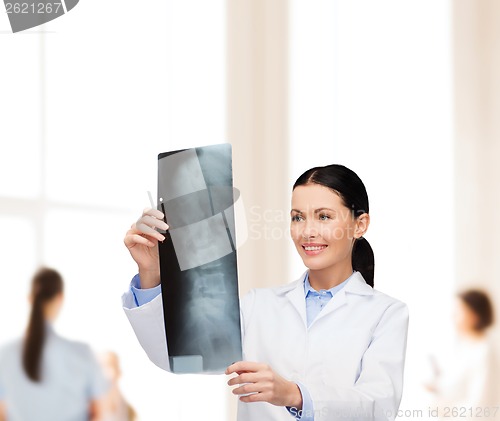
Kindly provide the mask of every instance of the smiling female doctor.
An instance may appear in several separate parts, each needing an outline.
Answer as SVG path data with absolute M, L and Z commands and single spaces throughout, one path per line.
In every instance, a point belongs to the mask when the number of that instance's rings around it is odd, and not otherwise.
M 408 310 L 404 303 L 373 288 L 374 258 L 371 247 L 363 237 L 370 223 L 368 198 L 364 184 L 354 172 L 340 164 L 311 168 L 298 178 L 293 187 L 290 232 L 297 250 L 307 269 L 296 281 L 280 287 L 251 290 L 241 301 L 243 352 L 244 360 L 227 367 L 226 374 L 234 376 L 227 383 L 236 386 L 232 393 L 239 395 L 238 421 L 305 420 L 393 420 L 397 413 L 402 394 L 408 323 Z M 141 344 L 152 361 L 165 370 L 169 370 L 163 319 L 157 243 L 165 238 L 154 228 L 167 229 L 161 212 L 149 208 L 127 233 L 124 242 L 138 266 L 139 272 L 132 281 L 130 289 L 123 297 L 124 309 Z

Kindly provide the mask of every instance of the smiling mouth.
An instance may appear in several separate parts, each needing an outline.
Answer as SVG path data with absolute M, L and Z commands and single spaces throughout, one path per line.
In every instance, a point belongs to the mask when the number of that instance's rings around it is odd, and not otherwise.
M 307 251 L 312 251 L 319 250 L 323 249 L 327 247 L 326 245 L 312 246 L 303 246 L 305 245 L 301 246 Z
M 302 247 L 307 255 L 315 255 L 321 253 L 324 249 L 328 247 L 327 245 L 321 245 L 313 246 L 307 245 L 302 245 Z

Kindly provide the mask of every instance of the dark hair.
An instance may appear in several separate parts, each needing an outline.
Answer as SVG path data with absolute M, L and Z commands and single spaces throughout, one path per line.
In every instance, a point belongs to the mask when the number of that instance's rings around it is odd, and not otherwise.
M 356 173 L 344 166 L 336 164 L 326 166 L 311 168 L 305 172 L 298 178 L 293 186 L 292 190 L 299 186 L 314 183 L 324 186 L 334 191 L 342 200 L 344 205 L 351 210 L 353 217 L 356 218 L 365 213 L 369 213 L 369 206 L 368 197 L 365 186 Z M 352 263 L 353 269 L 360 272 L 368 285 L 374 288 L 374 254 L 370 245 L 366 239 L 362 237 L 355 240 L 352 253 Z
M 55 270 L 48 268 L 41 268 L 33 275 L 31 292 L 32 296 L 32 307 L 23 346 L 23 367 L 27 375 L 32 381 L 37 382 L 41 381 L 41 362 L 45 340 L 46 330 L 44 314 L 44 310 L 45 304 L 49 302 L 59 294 L 63 292 L 63 281 L 61 275 Z
M 477 317 L 477 322 L 474 327 L 475 332 L 482 332 L 493 324 L 493 306 L 488 296 L 485 292 L 474 289 L 459 292 L 458 296 Z

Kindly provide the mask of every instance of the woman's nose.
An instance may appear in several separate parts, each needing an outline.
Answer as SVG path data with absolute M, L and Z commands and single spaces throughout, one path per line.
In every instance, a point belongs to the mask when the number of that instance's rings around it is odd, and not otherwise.
M 314 222 L 308 221 L 306 221 L 304 227 L 304 228 L 301 234 L 304 239 L 311 238 L 313 238 L 317 236 L 317 230 L 315 226 Z

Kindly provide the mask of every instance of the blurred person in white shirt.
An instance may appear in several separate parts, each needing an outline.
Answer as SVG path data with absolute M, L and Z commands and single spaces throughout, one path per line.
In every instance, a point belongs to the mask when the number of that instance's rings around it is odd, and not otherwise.
M 425 386 L 433 394 L 435 402 L 431 407 L 441 419 L 452 420 L 479 420 L 500 419 L 500 403 L 498 386 L 495 377 L 499 368 L 497 354 L 491 332 L 491 328 L 494 321 L 494 313 L 492 304 L 487 293 L 477 289 L 469 289 L 458 294 L 455 306 L 454 321 L 457 332 L 456 340 L 451 351 L 439 360 L 433 357 L 434 373 L 434 379 Z

